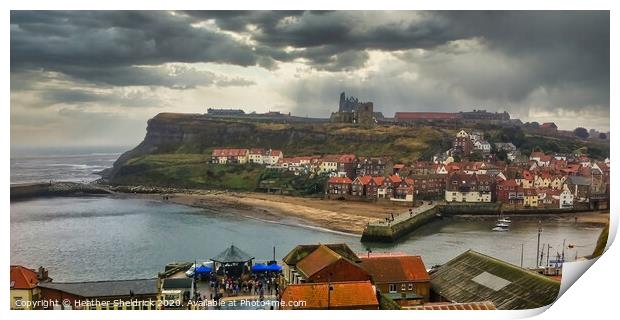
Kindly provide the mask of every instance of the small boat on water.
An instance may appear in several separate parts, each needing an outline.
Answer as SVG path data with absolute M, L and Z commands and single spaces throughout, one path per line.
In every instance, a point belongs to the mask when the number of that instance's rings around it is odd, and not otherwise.
M 510 224 L 511 222 L 510 218 L 506 217 L 507 218 L 502 218 L 498 219 L 498 223 Z
M 501 221 L 501 219 L 497 221 L 494 228 L 491 229 L 494 231 L 508 231 L 509 229 L 509 224 Z

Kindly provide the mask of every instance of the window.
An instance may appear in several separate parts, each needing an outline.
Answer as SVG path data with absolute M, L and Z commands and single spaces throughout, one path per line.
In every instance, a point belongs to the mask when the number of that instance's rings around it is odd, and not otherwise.
M 413 289 L 413 283 L 409 283 L 408 288 L 409 291 L 412 291 Z
M 404 283 L 402 284 L 401 285 L 401 291 L 406 291 L 406 287 L 407 288 L 405 283 Z
M 396 292 L 396 284 L 389 284 L 389 292 L 392 293 Z

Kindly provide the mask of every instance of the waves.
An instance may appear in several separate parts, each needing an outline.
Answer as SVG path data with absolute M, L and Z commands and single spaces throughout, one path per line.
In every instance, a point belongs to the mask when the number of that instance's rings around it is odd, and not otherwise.
M 78 151 L 63 153 L 61 152 L 54 152 L 47 154 L 32 154 L 11 158 L 11 183 L 23 183 L 51 181 L 79 181 L 83 182 L 96 180 L 100 178 L 95 172 L 111 167 L 113 163 L 123 152 L 105 152 L 88 150 L 83 152 Z

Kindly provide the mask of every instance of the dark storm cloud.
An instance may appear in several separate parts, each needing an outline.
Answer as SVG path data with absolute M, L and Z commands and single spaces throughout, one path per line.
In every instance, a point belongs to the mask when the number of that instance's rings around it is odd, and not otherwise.
M 363 51 L 372 49 L 387 51 L 414 49 L 432 49 L 455 40 L 479 37 L 484 39 L 492 50 L 501 51 L 509 55 L 534 57 L 540 80 L 551 81 L 568 77 L 599 84 L 609 81 L 609 12 L 392 12 L 342 11 L 319 12 L 283 11 L 192 11 L 172 13 L 157 11 L 102 11 L 98 12 L 18 11 L 11 14 L 11 65 L 13 69 L 30 68 L 45 68 L 92 80 L 96 80 L 96 73 L 84 69 L 99 70 L 110 67 L 126 67 L 134 65 L 154 65 L 170 62 L 216 62 L 244 66 L 259 65 L 272 69 L 276 62 L 304 58 L 312 67 L 330 71 L 349 70 L 362 67 L 368 56 Z M 210 20 L 223 30 L 249 34 L 255 45 L 243 44 L 227 34 L 202 28 L 194 28 L 190 24 Z M 304 49 L 288 53 L 283 50 L 288 47 Z
M 11 67 L 13 72 L 31 69 L 41 69 L 55 71 L 89 81 L 98 82 L 100 72 L 109 73 L 116 68 L 127 68 L 137 65 L 157 65 L 169 62 L 216 62 L 246 66 L 255 65 L 258 59 L 251 48 L 236 41 L 228 35 L 194 27 L 186 17 L 172 15 L 168 12 L 148 11 L 95 12 L 85 11 L 68 12 L 48 11 L 13 11 L 11 15 Z M 139 83 L 122 83 L 128 79 L 124 71 L 132 73 L 129 77 L 145 79 L 150 75 L 138 75 L 139 70 L 116 69 L 122 85 L 150 85 Z M 117 82 L 108 77 L 106 81 L 112 84 Z

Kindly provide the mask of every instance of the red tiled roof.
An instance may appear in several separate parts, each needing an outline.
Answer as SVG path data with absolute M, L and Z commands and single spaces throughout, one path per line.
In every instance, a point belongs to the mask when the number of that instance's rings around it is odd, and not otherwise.
M 433 112 L 396 112 L 394 117 L 398 120 L 452 120 L 459 119 L 462 117 L 457 113 Z
M 352 180 L 350 178 L 346 177 L 331 177 L 328 181 L 329 184 L 351 184 L 352 182 Z
M 403 164 L 394 164 L 393 168 L 397 169 L 401 169 L 404 168 L 405 165 Z
M 324 155 L 321 160 L 324 162 L 339 162 L 340 156 L 341 155 Z
M 10 266 L 10 275 L 11 289 L 31 289 L 36 287 L 38 283 L 37 274 L 36 272 L 30 269 L 18 265 Z
M 366 175 L 368 176 L 361 176 L 356 179 L 357 180 L 363 185 L 367 185 L 371 181 L 373 180 L 372 176 Z
M 319 245 L 319 247 L 300 261 L 297 264 L 297 269 L 302 272 L 305 276 L 309 277 L 329 265 L 337 261 L 341 256 L 337 253 L 324 245 Z
M 251 150 L 250 148 L 249 154 L 256 155 L 256 154 L 260 154 L 260 155 L 264 154 L 265 150 L 261 148 L 252 148 Z
M 542 129 L 551 129 L 553 128 L 557 129 L 557 125 L 556 127 L 555 123 L 552 122 L 549 122 L 541 124 L 539 128 Z
M 373 256 L 369 258 L 361 256 L 361 266 L 371 274 L 375 283 L 400 282 L 423 282 L 430 281 L 430 277 L 420 256 L 412 256 L 381 256 L 377 257 Z
M 385 179 L 385 177 L 381 176 L 376 176 L 378 177 L 373 177 L 373 178 L 375 182 L 378 186 L 382 185 Z
M 442 302 L 434 303 L 426 303 L 422 305 L 417 306 L 405 307 L 405 309 L 410 310 L 496 310 L 495 305 L 490 301 L 483 301 L 481 302 L 457 303 Z
M 246 149 L 214 149 L 211 156 L 220 157 L 240 156 L 244 156 L 248 150 Z
M 268 155 L 271 156 L 278 156 L 282 154 L 282 151 L 280 150 L 271 150 Z
M 305 304 L 296 308 L 301 309 L 327 309 L 329 304 L 330 308 L 348 309 L 367 308 L 378 309 L 378 303 L 375 290 L 370 281 L 350 281 L 348 282 L 336 282 L 330 283 L 333 289 L 329 292 L 328 283 L 310 283 L 289 285 L 284 289 L 281 299 L 283 302 L 282 309 L 295 309 L 292 303 L 287 302 L 300 301 L 305 301 Z M 328 305 L 328 291 L 329 293 L 330 300 Z
M 387 178 L 390 179 L 393 183 L 397 183 L 402 181 L 402 179 L 397 175 L 392 175 Z
M 352 154 L 344 154 L 346 155 L 341 155 L 338 162 L 345 163 L 352 163 L 356 160 L 355 159 L 356 156 Z

